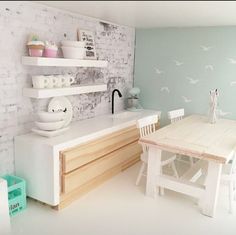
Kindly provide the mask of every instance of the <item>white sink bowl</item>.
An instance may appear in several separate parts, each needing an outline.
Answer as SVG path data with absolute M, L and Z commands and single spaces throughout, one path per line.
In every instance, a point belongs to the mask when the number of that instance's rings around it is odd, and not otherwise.
M 42 111 L 38 113 L 37 112 L 37 117 L 38 121 L 43 122 L 56 122 L 64 120 L 66 115 L 64 112 L 48 112 Z
M 64 125 L 65 123 L 64 119 L 63 121 L 55 122 L 47 122 L 49 123 L 43 122 L 37 122 L 36 120 L 35 124 L 40 130 L 49 131 L 53 131 L 61 129 Z
M 112 118 L 117 119 L 125 119 L 133 117 L 138 116 L 138 113 L 137 112 L 133 112 L 125 111 L 123 112 L 111 115 Z

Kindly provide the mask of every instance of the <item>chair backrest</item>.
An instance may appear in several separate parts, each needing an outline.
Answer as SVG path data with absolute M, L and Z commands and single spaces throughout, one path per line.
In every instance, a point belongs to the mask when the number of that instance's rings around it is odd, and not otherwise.
M 137 120 L 136 124 L 138 129 L 139 129 L 140 135 L 140 137 L 143 137 L 152 133 L 156 131 L 156 125 L 158 122 L 158 117 L 157 115 L 153 115 L 151 116 L 150 116 Z M 142 144 L 143 152 L 147 151 L 148 149 L 148 147 L 144 144 Z
M 177 122 L 178 121 L 182 119 L 183 119 L 184 115 L 184 109 L 176 109 L 178 110 L 173 110 L 168 112 L 168 119 L 170 119 L 171 123 Z
M 140 137 L 143 137 L 152 133 L 155 132 L 156 128 L 156 124 L 158 123 L 158 117 L 157 115 L 153 115 L 151 116 L 150 116 L 137 120 L 137 128 L 139 128 L 140 133 Z

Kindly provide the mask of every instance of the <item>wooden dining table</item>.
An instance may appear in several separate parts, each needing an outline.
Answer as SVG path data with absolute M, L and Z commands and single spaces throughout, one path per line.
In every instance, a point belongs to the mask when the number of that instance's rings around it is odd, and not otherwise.
M 207 116 L 195 115 L 191 115 L 175 123 L 166 126 L 147 136 L 141 138 L 139 142 L 148 146 L 148 164 L 147 171 L 146 194 L 148 196 L 156 197 L 157 193 L 157 187 L 165 188 L 198 198 L 198 203 L 202 213 L 207 216 L 214 217 L 216 208 L 221 174 L 222 165 L 228 163 L 235 153 L 236 145 L 236 120 L 220 119 L 214 124 L 209 123 Z M 195 162 L 200 166 L 199 162 L 201 161 L 207 163 L 207 172 L 204 184 L 200 184 L 189 180 L 183 179 L 183 177 L 178 178 L 178 179 L 168 175 L 161 174 L 161 157 L 162 151 L 165 151 L 196 158 L 201 160 Z

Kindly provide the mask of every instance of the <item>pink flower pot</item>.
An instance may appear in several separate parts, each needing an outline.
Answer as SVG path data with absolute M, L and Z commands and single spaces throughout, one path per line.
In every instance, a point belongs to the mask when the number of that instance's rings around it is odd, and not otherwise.
M 44 51 L 44 57 L 48 57 L 53 58 L 57 57 L 57 50 L 53 49 L 49 49 L 47 47 Z
M 29 55 L 32 57 L 42 57 L 43 53 L 43 49 L 29 49 Z

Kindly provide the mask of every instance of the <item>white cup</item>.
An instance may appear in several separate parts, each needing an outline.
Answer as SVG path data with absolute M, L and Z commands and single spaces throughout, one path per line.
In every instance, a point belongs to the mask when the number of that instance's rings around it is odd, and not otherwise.
M 71 75 L 66 75 L 64 76 L 65 82 L 66 83 L 64 83 L 66 87 L 72 86 L 70 85 L 75 82 L 75 77 L 74 77 Z
M 65 87 L 66 81 L 65 76 L 63 75 L 58 75 L 57 77 L 57 81 L 58 87 Z
M 46 76 L 42 75 L 35 75 L 37 76 L 32 76 L 32 81 L 34 89 L 35 88 L 40 89 L 44 88 L 48 86 L 48 80 Z
M 46 78 L 48 82 L 46 86 L 46 88 L 52 88 L 57 87 L 57 80 L 56 76 L 50 75 L 46 77 Z
M 59 88 L 63 87 L 64 84 L 63 83 L 62 75 L 56 75 L 56 80 L 55 87 Z

